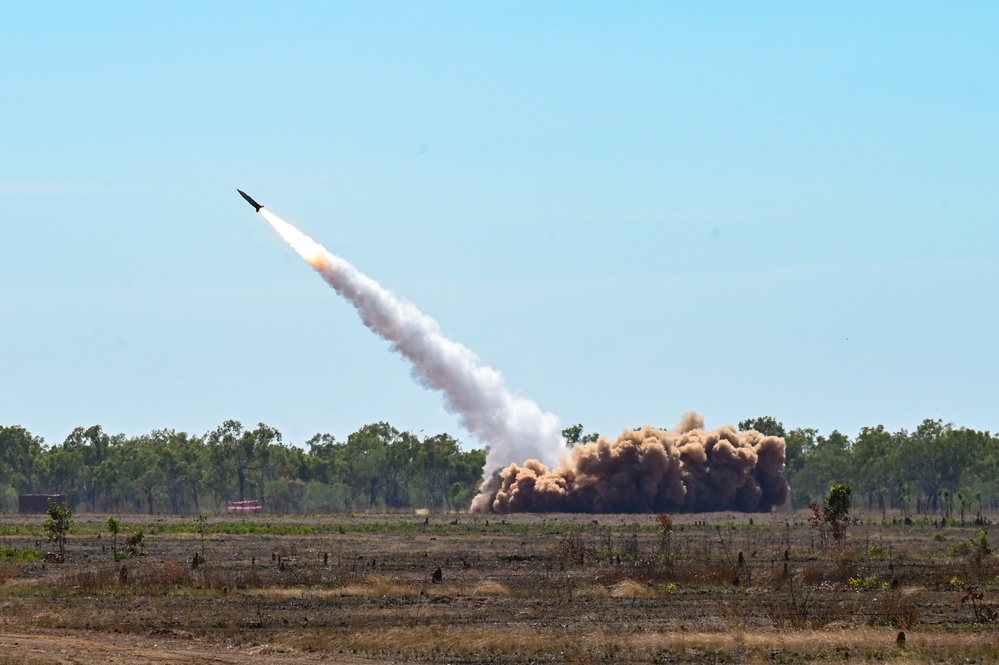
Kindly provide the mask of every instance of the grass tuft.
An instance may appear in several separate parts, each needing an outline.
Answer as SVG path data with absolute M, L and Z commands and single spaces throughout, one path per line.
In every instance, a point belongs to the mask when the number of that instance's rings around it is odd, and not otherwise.
M 652 596 L 652 592 L 647 585 L 632 580 L 626 579 L 614 584 L 610 591 L 610 596 L 614 598 L 644 598 Z
M 473 588 L 471 595 L 482 596 L 506 596 L 510 595 L 510 589 L 505 585 L 492 580 L 488 580 L 479 584 Z

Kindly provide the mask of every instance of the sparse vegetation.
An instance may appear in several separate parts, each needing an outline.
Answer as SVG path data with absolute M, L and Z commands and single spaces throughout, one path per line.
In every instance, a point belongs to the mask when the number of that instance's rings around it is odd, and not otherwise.
M 44 559 L 46 554 L 44 551 L 27 548 L 0 547 L 0 560 L 18 562 L 35 561 Z
M 878 574 L 873 574 L 865 578 L 856 578 L 852 577 L 848 579 L 848 584 L 852 590 L 865 591 L 884 590 L 889 588 L 890 584 L 880 578 Z
M 6 630 L 38 641 L 37 630 L 51 629 L 74 640 L 74 652 L 93 641 L 93 655 L 76 658 L 81 663 L 101 662 L 100 636 L 118 632 L 163 647 L 181 639 L 208 662 L 223 648 L 252 662 L 260 647 L 335 659 L 355 656 L 370 662 L 409 660 L 471 663 L 545 661 L 593 662 L 609 657 L 626 661 L 827 662 L 851 657 L 898 662 L 897 630 L 907 631 L 905 653 L 915 662 L 986 661 L 999 653 L 999 637 L 986 632 L 999 584 L 999 559 L 990 551 L 989 526 L 946 526 L 949 541 L 936 540 L 940 525 L 887 523 L 871 515 L 853 515 L 849 545 L 824 552 L 805 512 L 769 516 L 729 514 L 669 516 L 669 565 L 664 565 L 664 520 L 658 515 L 512 515 L 499 519 L 474 516 L 422 515 L 208 518 L 135 517 L 121 533 L 147 533 L 142 546 L 150 555 L 111 563 L 97 534 L 108 532 L 107 518 L 77 514 L 68 539 L 73 556 L 62 566 L 48 566 L 29 552 L 36 536 L 15 532 L 16 516 L 0 516 L 0 598 Z M 209 556 L 194 567 L 191 558 L 203 536 Z M 957 541 L 969 548 L 954 555 L 947 550 Z
M 965 541 L 946 548 L 949 556 L 970 556 L 979 561 L 983 558 L 995 554 L 995 548 L 990 544 L 987 533 L 983 530 L 979 530 L 976 536 Z

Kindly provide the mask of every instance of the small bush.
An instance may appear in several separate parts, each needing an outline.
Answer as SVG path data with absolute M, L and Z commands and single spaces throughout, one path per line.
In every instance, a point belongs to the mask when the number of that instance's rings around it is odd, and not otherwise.
M 987 533 L 983 530 L 980 530 L 977 536 L 969 541 L 973 548 L 979 553 L 985 556 L 993 555 L 997 550 L 989 542 Z
M 951 556 L 960 556 L 975 555 L 979 557 L 990 556 L 996 552 L 995 547 L 990 544 L 987 533 L 981 529 L 976 537 L 962 543 L 951 546 L 947 548 L 947 554 Z
M 816 585 L 822 582 L 825 576 L 824 568 L 818 564 L 807 564 L 802 569 L 803 582 L 808 585 Z
M 143 556 L 147 554 L 144 545 L 144 532 L 140 529 L 138 529 L 126 537 L 124 543 L 124 552 L 127 557 L 134 557 Z
M 884 590 L 889 588 L 889 583 L 880 579 L 877 574 L 873 574 L 866 578 L 858 578 L 852 577 L 848 580 L 848 584 L 853 590 L 860 591 Z
M 908 629 L 917 624 L 920 618 L 920 607 L 922 599 L 917 592 L 902 591 L 881 594 L 873 602 L 871 606 L 872 625 L 887 625 L 902 629 Z

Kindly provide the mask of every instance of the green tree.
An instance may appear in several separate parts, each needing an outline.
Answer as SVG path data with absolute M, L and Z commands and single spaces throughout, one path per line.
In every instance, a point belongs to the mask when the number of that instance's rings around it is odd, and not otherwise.
M 108 488 L 102 480 L 107 478 L 107 474 L 100 473 L 99 468 L 105 461 L 112 444 L 112 437 L 105 433 L 100 425 L 95 425 L 88 428 L 79 427 L 75 428 L 62 444 L 63 449 L 77 454 L 76 459 L 79 466 L 76 470 L 76 477 L 81 484 L 78 488 L 86 502 L 90 504 L 91 510 L 96 511 L 98 499 L 102 493 L 106 495 Z
M 354 498 L 363 497 L 368 507 L 376 507 L 383 495 L 385 484 L 384 468 L 388 452 L 389 443 L 399 435 L 399 431 L 384 421 L 363 426 L 355 432 L 349 435 L 343 450 L 347 484 L 352 488 Z
M 819 437 L 817 428 L 796 428 L 785 435 L 787 467 L 793 471 L 798 471 L 803 467 L 808 457 L 815 451 Z
M 344 471 L 343 452 L 344 444 L 336 442 L 335 437 L 327 433 L 322 435 L 318 433 L 307 441 L 308 450 L 306 456 L 303 480 L 316 481 L 326 484 L 337 482 L 343 478 Z
M 738 426 L 740 431 L 756 431 L 767 436 L 773 436 L 783 438 L 787 436 L 783 423 L 770 416 L 762 416 L 741 421 Z
M 114 560 L 117 560 L 118 556 L 118 536 L 120 532 L 120 523 L 112 516 L 107 517 L 107 527 L 112 536 L 112 555 Z
M 791 480 L 799 499 L 810 502 L 824 495 L 826 487 L 830 484 L 847 483 L 851 481 L 851 444 L 849 438 L 835 429 L 828 437 L 818 436 L 813 443 L 806 439 L 802 440 L 803 448 L 800 466 L 797 471 L 792 471 Z M 789 438 L 794 438 L 795 432 L 792 432 Z
M 814 501 L 810 506 L 814 514 L 810 520 L 812 528 L 823 525 L 828 525 L 835 541 L 841 543 L 845 540 L 847 527 L 852 522 L 849 515 L 850 507 L 850 496 L 852 491 L 850 486 L 845 484 L 838 484 L 830 487 L 829 493 L 825 499 L 825 504 L 822 509 Z
M 487 451 L 483 449 L 474 449 L 464 452 L 459 451 L 452 463 L 450 492 L 452 505 L 459 509 L 468 509 L 473 498 L 477 493 L 483 479 L 482 473 L 485 465 Z
M 875 500 L 884 517 L 887 506 L 886 500 L 892 484 L 894 466 L 897 464 L 896 437 L 885 429 L 881 424 L 876 427 L 863 427 L 854 442 L 852 448 L 852 475 L 858 488 L 866 494 L 868 507 L 873 507 Z
M 81 494 L 81 487 L 85 487 L 87 483 L 86 470 L 80 450 L 68 449 L 63 446 L 57 446 L 40 455 L 36 461 L 34 469 L 37 487 L 44 492 L 67 495 L 70 505 L 74 505 L 77 501 Z
M 257 496 L 263 504 L 266 500 L 265 487 L 268 480 L 276 479 L 279 475 L 280 466 L 279 462 L 284 457 L 276 451 L 282 450 L 282 436 L 280 431 L 261 422 L 249 434 L 253 441 L 252 446 L 255 458 L 254 463 L 250 467 L 255 483 L 258 487 Z
M 158 451 L 158 462 L 162 479 L 161 491 L 165 493 L 172 513 L 176 514 L 197 512 L 200 508 L 201 486 L 202 473 L 207 459 L 207 450 L 201 437 L 190 437 L 187 433 L 168 430 L 154 430 L 149 436 L 150 442 Z
M 267 446 L 262 469 L 265 485 L 265 489 L 262 496 L 267 497 L 268 507 L 279 512 L 303 512 L 307 489 L 305 478 L 308 477 L 305 452 L 299 447 L 280 444 L 275 442 Z
M 901 473 L 916 483 L 926 497 L 926 508 L 934 512 L 941 507 L 940 501 L 945 491 L 952 495 L 959 491 L 966 473 L 969 485 L 973 481 L 972 474 L 990 448 L 990 435 L 986 432 L 980 432 L 965 428 L 955 429 L 952 424 L 945 424 L 940 420 L 925 419 L 911 434 L 900 436 L 899 449 Z
M 576 424 L 562 430 L 562 435 L 565 440 L 567 447 L 572 447 L 579 444 L 583 444 L 597 441 L 600 435 L 596 433 L 583 434 L 584 428 L 582 424 Z
M 943 421 L 926 419 L 912 433 L 900 432 L 899 439 L 900 470 L 903 476 L 913 481 L 913 489 L 922 490 L 928 505 L 935 511 L 939 500 L 939 493 L 942 488 L 941 475 L 936 467 L 940 454 L 940 440 L 944 430 Z M 923 506 L 922 501 L 917 501 L 917 507 L 921 513 Z
M 393 438 L 389 440 L 384 460 L 385 494 L 386 504 L 391 507 L 401 508 L 411 505 L 412 498 L 411 493 L 412 485 L 416 476 L 421 445 L 416 436 L 409 432 L 397 432 Z
M 50 541 L 55 541 L 59 548 L 58 560 L 61 562 L 65 560 L 65 548 L 67 535 L 73 524 L 72 517 L 72 511 L 67 507 L 50 499 L 48 501 L 47 518 L 44 524 L 44 528 L 49 537 Z
M 997 488 L 999 484 L 999 435 L 988 436 L 985 432 L 988 437 L 985 442 L 984 447 L 975 463 L 970 470 L 972 475 L 971 482 L 973 486 L 973 494 L 978 505 L 976 520 L 980 524 L 984 524 L 983 504 L 987 497 L 991 496 L 995 501 Z
M 303 470 L 300 476 L 307 482 L 307 491 L 304 500 L 309 509 L 324 512 L 333 512 L 349 510 L 351 501 L 352 491 L 347 482 L 345 443 L 337 442 L 331 434 L 317 434 L 307 441 L 308 450 L 303 459 Z
M 211 461 L 215 468 L 214 478 L 221 483 L 227 474 L 235 471 L 238 501 L 245 500 L 248 474 L 257 457 L 256 440 L 251 433 L 245 430 L 240 422 L 235 420 L 225 420 L 224 423 L 206 436 L 211 452 Z M 228 493 L 223 486 L 222 496 L 224 500 L 228 498 Z
M 426 437 L 420 445 L 417 460 L 418 466 L 425 480 L 429 506 L 440 507 L 443 503 L 449 511 L 453 509 L 450 492 L 452 470 L 454 462 L 461 452 L 458 441 L 449 435 L 443 433 L 430 437 Z
M 203 559 L 205 552 L 205 545 L 207 526 L 208 515 L 200 510 L 196 517 L 196 522 L 198 526 L 198 531 L 200 535 L 201 543 L 201 556 Z
M 36 460 L 42 452 L 43 440 L 30 434 L 26 429 L 20 426 L 0 426 L 0 488 L 7 484 L 15 494 L 29 493 L 33 491 L 34 480 L 33 473 Z
M 974 472 L 980 461 L 988 452 L 991 438 L 989 433 L 962 427 L 957 429 L 952 425 L 947 425 L 940 440 L 940 475 L 942 487 L 956 496 L 962 488 L 970 487 L 974 479 Z
M 141 437 L 132 458 L 136 490 L 143 500 L 150 515 L 154 514 L 155 501 L 166 494 L 166 483 L 165 466 L 163 462 L 163 454 L 165 450 L 154 440 L 148 437 Z

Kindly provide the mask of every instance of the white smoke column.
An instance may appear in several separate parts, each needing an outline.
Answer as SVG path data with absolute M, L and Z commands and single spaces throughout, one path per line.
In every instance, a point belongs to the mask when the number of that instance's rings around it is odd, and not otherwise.
M 535 402 L 510 394 L 499 372 L 483 364 L 470 349 L 443 336 L 437 322 L 360 272 L 345 260 L 332 254 L 309 237 L 262 207 L 259 212 L 297 253 L 315 268 L 327 283 L 352 303 L 366 326 L 391 343 L 392 347 L 412 363 L 412 375 L 421 385 L 443 392 L 446 410 L 457 415 L 463 427 L 489 447 L 484 473 L 487 482 L 492 472 L 510 463 L 532 458 L 539 459 L 551 467 L 557 463 L 559 454 L 564 448 L 559 419 L 553 414 L 541 410 Z

